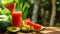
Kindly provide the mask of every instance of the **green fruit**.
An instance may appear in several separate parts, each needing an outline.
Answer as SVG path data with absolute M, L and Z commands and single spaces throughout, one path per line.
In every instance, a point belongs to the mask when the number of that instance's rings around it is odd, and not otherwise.
M 7 27 L 11 26 L 11 23 L 4 21 L 0 21 L 0 32 L 5 32 Z
M 34 27 L 32 26 L 26 25 L 28 26 L 26 26 L 29 32 L 33 32 L 34 31 Z
M 34 27 L 31 26 L 30 28 L 30 32 L 33 32 L 34 31 Z
M 24 26 L 22 27 L 21 28 L 22 33 L 23 32 L 27 32 L 28 31 L 26 27 Z
M 34 28 L 28 25 L 21 27 L 21 31 L 24 32 L 30 32 L 34 31 Z
M 20 31 L 20 28 L 18 27 L 9 27 L 8 26 L 7 31 L 12 32 L 16 32 Z

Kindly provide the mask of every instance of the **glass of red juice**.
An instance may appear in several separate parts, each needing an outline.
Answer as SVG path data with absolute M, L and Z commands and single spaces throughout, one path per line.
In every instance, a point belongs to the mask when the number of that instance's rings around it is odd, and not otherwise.
M 12 26 L 17 27 L 21 27 L 22 25 L 22 12 L 20 11 L 16 11 L 12 13 Z

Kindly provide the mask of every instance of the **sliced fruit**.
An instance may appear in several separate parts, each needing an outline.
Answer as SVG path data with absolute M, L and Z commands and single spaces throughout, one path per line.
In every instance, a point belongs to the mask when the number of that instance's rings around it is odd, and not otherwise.
M 6 29 L 10 32 L 16 32 L 20 31 L 20 28 L 18 27 L 9 27 Z
M 16 4 L 14 3 L 10 3 L 6 5 L 6 8 L 10 10 L 12 13 L 14 11 Z
M 35 30 L 41 30 L 42 29 L 42 25 L 37 24 L 30 21 L 31 20 L 25 19 L 27 20 L 23 21 L 27 23 L 27 25 L 33 26 Z

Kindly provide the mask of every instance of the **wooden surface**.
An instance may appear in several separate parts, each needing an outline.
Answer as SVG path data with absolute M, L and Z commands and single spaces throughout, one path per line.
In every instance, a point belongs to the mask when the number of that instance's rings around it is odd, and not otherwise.
M 20 33 L 22 32 L 15 33 L 18 34 L 60 34 L 60 27 L 45 27 L 45 30 L 41 31 L 38 33 L 35 32 L 31 33 Z M 11 34 L 9 33 L 3 33 L 6 34 Z M 0 34 L 2 34 L 1 32 Z
M 60 34 L 60 27 L 45 27 L 46 29 L 42 31 L 41 32 L 40 30 L 41 34 Z

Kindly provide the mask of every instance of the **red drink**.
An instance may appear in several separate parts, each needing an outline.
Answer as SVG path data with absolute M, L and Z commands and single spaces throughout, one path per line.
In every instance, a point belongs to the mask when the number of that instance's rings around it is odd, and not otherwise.
M 22 13 L 20 12 L 13 12 L 12 15 L 12 26 L 19 27 L 22 25 Z

